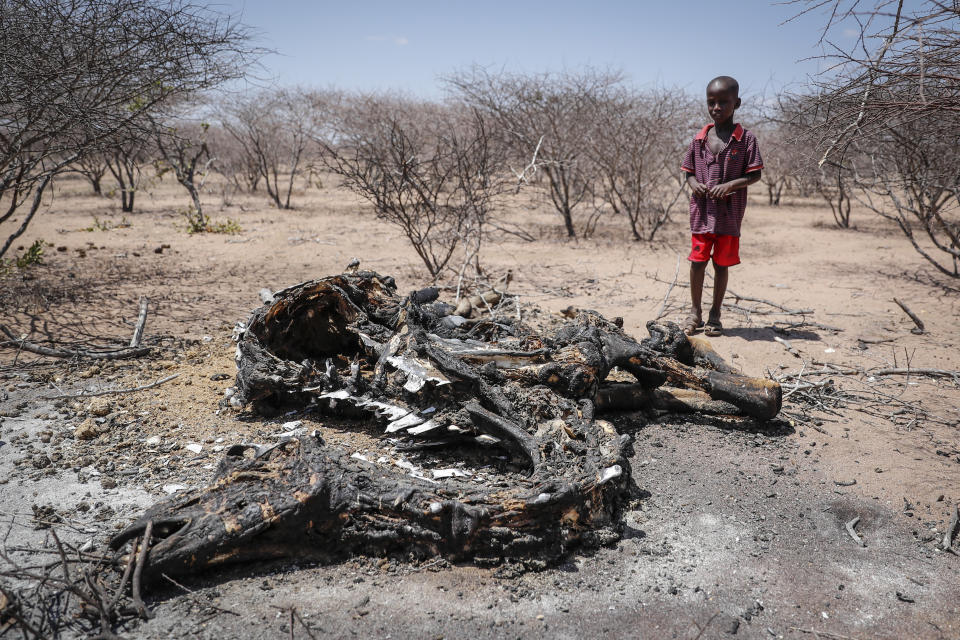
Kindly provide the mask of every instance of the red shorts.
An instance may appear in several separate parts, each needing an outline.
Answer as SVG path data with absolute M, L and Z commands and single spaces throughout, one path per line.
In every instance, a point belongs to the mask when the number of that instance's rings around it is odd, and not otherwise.
M 692 234 L 692 248 L 688 259 L 693 262 L 707 262 L 712 257 L 716 265 L 726 267 L 740 264 L 739 251 L 739 236 L 717 235 L 710 233 L 704 234 Z

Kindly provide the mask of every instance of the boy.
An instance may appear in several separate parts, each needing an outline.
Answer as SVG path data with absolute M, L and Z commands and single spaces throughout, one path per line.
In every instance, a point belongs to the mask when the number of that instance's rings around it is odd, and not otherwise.
M 692 192 L 690 204 L 690 220 L 692 239 L 690 278 L 692 309 L 684 324 L 684 332 L 689 336 L 702 327 L 706 336 L 718 336 L 722 334 L 721 307 L 728 280 L 728 268 L 739 263 L 739 244 L 740 228 L 747 201 L 747 187 L 761 179 L 762 162 L 756 138 L 733 120 L 735 110 L 740 107 L 739 84 L 730 76 L 720 76 L 710 81 L 706 90 L 708 111 L 715 124 L 707 124 L 692 141 L 681 167 Z M 707 321 L 704 325 L 701 302 L 706 265 L 712 256 L 715 273 L 712 304 Z

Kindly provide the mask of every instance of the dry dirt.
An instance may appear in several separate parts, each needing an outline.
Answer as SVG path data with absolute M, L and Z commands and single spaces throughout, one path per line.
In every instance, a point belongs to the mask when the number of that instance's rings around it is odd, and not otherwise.
M 840 409 L 810 412 L 788 400 L 789 417 L 766 424 L 716 418 L 618 416 L 615 424 L 635 437 L 631 463 L 640 494 L 625 515 L 624 537 L 613 547 L 574 555 L 557 567 L 524 573 L 401 558 L 356 558 L 319 564 L 288 562 L 236 567 L 157 594 L 149 602 L 156 617 L 119 631 L 130 638 L 416 637 L 871 638 L 960 638 L 960 557 L 937 550 L 952 509 L 960 500 L 960 390 L 953 380 L 913 376 L 837 376 L 836 387 L 858 395 Z M 0 493 L 7 550 L 22 561 L 36 556 L 12 548 L 50 543 L 33 518 L 54 520 L 68 542 L 97 546 L 167 492 L 205 484 L 227 443 L 270 440 L 292 416 L 266 420 L 217 409 L 224 390 L 233 383 L 231 328 L 259 303 L 258 292 L 341 271 L 353 256 L 366 268 L 395 276 L 402 292 L 428 284 L 419 259 L 395 229 L 376 222 L 365 204 L 332 187 L 295 194 L 296 211 L 275 211 L 259 196 L 206 196 L 211 217 L 239 222 L 240 234 L 186 234 L 177 210 L 188 201 L 169 181 L 140 194 L 135 214 L 120 215 L 115 200 L 89 196 L 84 182 L 67 178 L 20 243 L 47 240 L 44 264 L 0 280 L 0 321 L 30 340 L 68 346 L 130 339 L 140 295 L 149 296 L 148 342 L 159 346 L 153 357 L 100 365 L 36 357 L 8 343 L 0 349 Z M 772 208 L 755 199 L 747 210 L 740 265 L 731 271 L 731 292 L 813 312 L 800 316 L 724 313 L 725 336 L 710 340 L 722 356 L 751 376 L 814 372 L 828 362 L 864 369 L 898 366 L 960 370 L 960 282 L 936 274 L 891 225 L 856 211 L 854 230 L 834 230 L 829 211 L 812 200 Z M 654 245 L 629 242 L 625 226 L 611 219 L 589 240 L 561 238 L 559 220 L 529 194 L 521 194 L 501 216 L 538 237 L 533 243 L 505 234 L 487 244 L 481 264 L 494 281 L 512 269 L 511 293 L 550 314 L 571 306 L 623 317 L 626 331 L 643 338 L 645 321 L 656 316 L 688 243 L 683 212 Z M 179 377 L 152 390 L 91 400 L 53 399 L 49 396 L 146 384 L 175 373 Z M 686 314 L 685 261 L 666 305 L 667 317 L 678 321 Z M 894 296 L 906 303 L 924 321 L 926 332 L 918 336 Z M 843 525 L 856 515 L 866 547 L 856 546 Z M 96 437 L 76 439 L 74 430 L 87 420 Z M 778 332 L 772 329 L 802 320 L 809 324 Z M 290 631 L 290 608 L 300 616 Z M 789 340 L 793 355 L 775 337 Z

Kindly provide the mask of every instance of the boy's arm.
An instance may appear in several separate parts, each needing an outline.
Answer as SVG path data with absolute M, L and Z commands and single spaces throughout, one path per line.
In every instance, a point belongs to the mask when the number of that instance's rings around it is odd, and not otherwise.
M 759 170 L 749 172 L 739 178 L 715 186 L 709 189 L 708 193 L 710 197 L 717 199 L 721 199 L 725 198 L 735 191 L 746 188 L 760 180 L 763 171 Z

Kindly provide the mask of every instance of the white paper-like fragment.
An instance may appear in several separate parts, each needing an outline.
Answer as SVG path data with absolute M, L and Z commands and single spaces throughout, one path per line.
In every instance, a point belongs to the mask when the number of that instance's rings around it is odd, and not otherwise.
M 179 491 L 182 491 L 187 489 L 186 485 L 176 484 L 168 484 L 161 487 L 163 491 L 168 494 L 173 494 Z
M 386 428 L 386 433 L 392 433 L 404 429 L 422 424 L 424 420 L 414 413 L 410 413 L 390 423 Z
M 432 475 L 434 479 L 440 479 L 452 477 L 469 477 L 470 474 L 459 469 L 453 468 L 449 468 L 447 469 L 437 469 L 432 471 Z
M 194 453 L 200 453 L 203 449 L 202 445 L 195 443 L 190 443 L 185 446 L 186 449 Z
M 407 432 L 412 435 L 418 435 L 432 430 L 441 426 L 436 421 L 432 420 L 428 420 L 428 421 L 418 426 L 408 429 Z
M 320 395 L 320 398 L 345 399 L 350 397 L 350 393 L 345 389 L 341 389 L 333 391 L 327 392 Z
M 417 471 L 418 467 L 406 460 L 403 459 L 394 461 L 395 465 L 411 472 Z
M 302 426 L 302 420 L 295 420 L 293 421 L 286 422 L 281 425 L 282 429 L 287 431 L 291 431 L 298 428 Z

